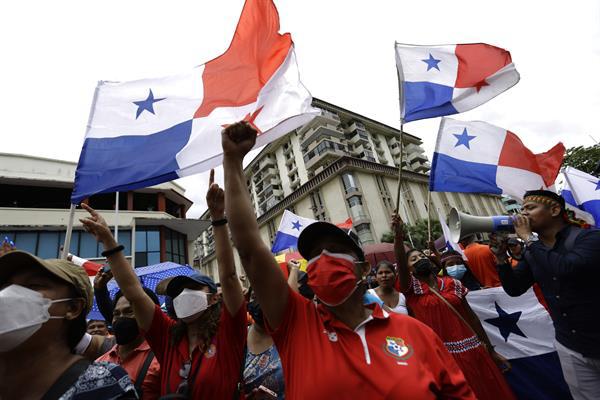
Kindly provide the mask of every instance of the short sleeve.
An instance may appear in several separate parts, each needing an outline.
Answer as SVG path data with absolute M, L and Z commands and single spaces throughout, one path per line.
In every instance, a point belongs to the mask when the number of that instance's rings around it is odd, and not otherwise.
M 143 334 L 159 363 L 164 364 L 164 358 L 167 353 L 169 344 L 171 337 L 171 327 L 175 325 L 176 322 L 163 313 L 159 305 L 155 305 L 154 314 L 150 328 L 145 332 Z
M 437 394 L 438 398 L 451 399 L 476 399 L 475 395 L 466 380 L 465 376 L 453 357 L 447 350 L 439 337 L 432 331 L 429 335 L 429 340 L 433 351 L 429 351 L 429 368 L 433 373 L 437 381 L 439 391 Z
M 233 372 L 237 373 L 244 357 L 244 348 L 246 344 L 247 332 L 247 315 L 246 302 L 244 301 L 237 311 L 235 315 L 231 315 L 227 308 L 223 304 L 220 318 L 218 336 L 219 343 L 217 344 L 218 348 L 226 348 L 228 355 L 227 359 L 232 361 L 231 366 Z
M 284 312 L 282 321 L 277 329 L 272 329 L 267 320 L 265 321 L 267 330 L 271 335 L 280 353 L 285 352 L 292 342 L 294 335 L 299 335 L 299 333 L 293 331 L 297 326 L 301 326 L 305 323 L 301 319 L 306 319 L 306 308 L 308 303 L 312 302 L 305 298 L 288 287 L 288 301 Z

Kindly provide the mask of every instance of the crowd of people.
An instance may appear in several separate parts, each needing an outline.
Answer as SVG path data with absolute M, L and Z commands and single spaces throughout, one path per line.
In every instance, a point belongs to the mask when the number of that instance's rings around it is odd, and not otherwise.
M 600 322 L 595 318 L 600 299 L 592 276 L 600 260 L 600 230 L 577 228 L 566 217 L 564 200 L 550 191 L 531 191 L 524 195 L 524 213 L 515 219 L 516 237 L 492 236 L 490 245 L 476 243 L 474 236 L 461 239 L 468 262 L 455 250 L 405 249 L 402 220 L 394 214 L 390 222 L 394 236 L 395 262 L 383 261 L 371 267 L 354 233 L 321 220 L 306 227 L 298 239 L 298 251 L 308 262 L 305 274 L 295 260 L 289 261 L 287 279 L 260 235 L 243 171 L 243 159 L 256 143 L 256 130 L 242 121 L 223 130 L 225 188 L 215 185 L 212 171 L 206 199 L 213 227 L 220 287 L 209 277 L 198 273 L 166 279 L 154 291 L 142 285 L 100 213 L 83 203 L 82 207 L 90 214 L 80 222 L 102 244 L 109 269 L 100 269 L 92 287 L 85 271 L 67 260 L 44 260 L 13 248 L 1 248 L 0 265 L 0 399 L 268 399 L 395 398 L 422 399 L 515 399 L 503 374 L 512 367 L 504 357 L 497 353 L 466 299 L 467 292 L 501 286 L 511 296 L 519 296 L 532 286 L 551 314 L 556 330 L 556 346 L 566 380 L 574 399 L 595 399 L 600 393 Z M 234 267 L 233 241 L 251 289 L 245 291 Z M 85 320 L 94 298 L 105 320 Z M 112 299 L 106 282 L 114 277 L 120 289 Z M 162 308 L 157 294 L 167 296 Z M 373 272 L 374 288 L 368 278 Z

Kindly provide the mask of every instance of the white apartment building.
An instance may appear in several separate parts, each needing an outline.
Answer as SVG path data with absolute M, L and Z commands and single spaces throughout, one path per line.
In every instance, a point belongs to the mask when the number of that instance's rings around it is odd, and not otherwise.
M 15 242 L 16 247 L 44 258 L 55 258 L 59 256 L 59 248 L 63 244 L 69 215 L 70 199 L 77 163 L 17 154 L 0 153 L 0 241 L 5 237 Z M 136 266 L 146 266 L 168 261 L 184 264 L 189 263 L 194 250 L 194 241 L 207 226 L 209 222 L 185 218 L 186 212 L 193 203 L 184 196 L 184 189 L 172 181 L 155 186 L 119 194 L 118 241 L 125 246 L 125 255 Z M 70 252 L 84 258 L 100 260 L 102 248 L 91 234 L 84 231 L 78 220 L 88 214 L 82 210 L 77 210 L 71 243 Z M 115 193 L 93 195 L 84 201 L 101 212 L 111 227 L 115 224 Z
M 245 168 L 247 183 L 256 212 L 262 239 L 270 245 L 274 239 L 283 211 L 287 209 L 303 217 L 339 223 L 350 218 L 362 244 L 378 243 L 385 232 L 389 231 L 389 218 L 395 207 L 401 151 L 399 130 L 324 101 L 314 98 L 313 105 L 321 110 L 321 114 L 307 124 L 266 146 Z M 419 138 L 404 132 L 404 144 L 402 196 L 400 215 L 409 225 L 427 217 L 428 174 L 430 167 Z M 432 219 L 438 219 L 437 211 L 445 218 L 452 206 L 474 215 L 497 215 L 505 212 L 498 196 L 459 193 L 432 193 Z M 217 276 L 212 231 L 209 227 L 197 241 L 194 264 L 213 277 Z

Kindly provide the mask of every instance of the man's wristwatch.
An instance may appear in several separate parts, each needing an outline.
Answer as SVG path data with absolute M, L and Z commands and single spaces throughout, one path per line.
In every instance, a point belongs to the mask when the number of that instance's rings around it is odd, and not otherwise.
M 526 238 L 525 242 L 526 246 L 530 246 L 533 242 L 535 242 L 539 241 L 539 237 L 535 235 L 532 233 Z

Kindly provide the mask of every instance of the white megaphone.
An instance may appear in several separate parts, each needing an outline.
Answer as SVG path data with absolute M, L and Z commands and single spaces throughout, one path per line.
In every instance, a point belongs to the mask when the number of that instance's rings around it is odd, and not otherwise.
M 462 238 L 471 234 L 478 233 L 488 233 L 500 231 L 509 232 L 514 232 L 513 220 L 511 216 L 474 216 L 460 212 L 454 208 L 450 212 L 448 225 L 450 232 L 451 240 L 456 243 Z

